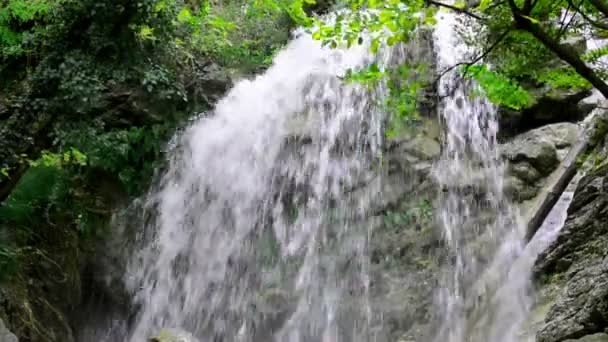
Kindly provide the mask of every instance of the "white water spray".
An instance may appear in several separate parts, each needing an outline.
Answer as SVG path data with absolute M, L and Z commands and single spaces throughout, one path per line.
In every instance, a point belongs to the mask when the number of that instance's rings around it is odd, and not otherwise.
M 371 341 L 367 264 L 368 227 L 361 223 L 379 192 L 379 180 L 373 171 L 380 155 L 383 115 L 374 102 L 386 96 L 382 87 L 372 92 L 361 86 L 345 84 L 340 78 L 348 68 L 359 68 L 374 62 L 383 65 L 400 58 L 399 48 L 372 56 L 367 45 L 344 49 L 323 48 L 307 34 L 300 34 L 276 58 L 272 67 L 264 74 L 252 80 L 243 80 L 219 103 L 211 116 L 197 121 L 181 137 L 161 186 L 149 199 L 149 207 L 158 211 L 154 221 L 145 227 L 151 237 L 130 265 L 128 277 L 140 312 L 128 340 L 141 342 L 165 329 L 184 330 L 203 341 Z M 368 183 L 363 190 L 358 189 L 363 181 Z
M 374 332 L 382 329 L 374 325 L 369 300 L 368 248 L 369 228 L 365 222 L 371 208 L 380 195 L 380 179 L 376 173 L 382 144 L 384 114 L 376 104 L 388 96 L 383 86 L 373 91 L 340 80 L 348 68 L 359 68 L 375 61 L 382 66 L 403 60 L 404 48 L 394 48 L 373 56 L 366 45 L 345 49 L 326 49 L 303 33 L 278 55 L 269 71 L 255 79 L 241 81 L 218 105 L 211 116 L 199 119 L 178 139 L 170 165 L 159 187 L 149 195 L 147 209 L 154 213 L 142 231 L 142 249 L 135 254 L 126 277 L 139 312 L 125 341 L 142 342 L 166 329 L 200 341 L 245 342 L 271 341 L 308 342 L 376 342 Z M 523 252 L 525 232 L 517 211 L 503 195 L 504 166 L 497 150 L 495 108 L 482 98 L 469 96 L 474 85 L 459 79 L 456 69 L 442 77 L 440 118 L 446 127 L 444 153 L 434 166 L 434 176 L 441 189 L 438 215 L 449 255 L 436 300 L 440 324 L 434 342 L 516 342 L 520 325 L 531 305 L 527 272 L 516 272 L 516 259 Z M 456 16 L 444 13 L 434 33 L 439 70 L 454 67 L 468 52 L 455 33 Z
M 439 93 L 443 97 L 439 116 L 446 126 L 444 151 L 440 161 L 434 165 L 434 175 L 442 190 L 439 201 L 438 219 L 444 230 L 444 237 L 449 255 L 436 300 L 440 326 L 435 342 L 516 342 L 518 326 L 511 324 L 514 312 L 518 315 L 526 311 L 531 300 L 525 287 L 515 287 L 499 291 L 500 286 L 509 276 L 522 277 L 526 275 L 510 274 L 509 269 L 525 247 L 525 229 L 517 210 L 504 195 L 503 187 L 505 168 L 498 153 L 496 137 L 498 127 L 495 108 L 481 96 L 472 96 L 475 85 L 459 77 L 459 71 L 454 69 L 441 78 Z M 436 50 L 439 57 L 439 70 L 445 70 L 467 60 L 469 52 L 456 34 L 457 16 L 446 12 L 439 21 L 435 33 Z

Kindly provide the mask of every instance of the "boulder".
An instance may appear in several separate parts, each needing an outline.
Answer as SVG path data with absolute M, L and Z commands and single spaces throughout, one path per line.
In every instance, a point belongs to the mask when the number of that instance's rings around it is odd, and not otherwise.
M 504 157 L 511 162 L 515 164 L 520 163 L 525 163 L 533 167 L 544 176 L 548 175 L 557 165 L 559 162 L 557 155 L 557 151 L 554 145 L 543 139 L 537 139 L 528 135 L 524 135 L 503 146 L 502 152 Z
M 534 129 L 541 126 L 560 122 L 576 122 L 581 120 L 596 107 L 591 103 L 586 103 L 580 104 L 582 100 L 587 98 L 593 93 L 589 90 L 584 90 L 576 89 L 572 90 L 552 89 L 544 87 L 542 88 L 534 89 L 530 91 L 533 97 L 533 104 L 529 107 L 520 111 L 515 111 L 504 108 L 499 108 L 498 112 L 500 129 L 499 134 L 501 139 L 508 138 L 523 132 Z
M 7 329 L 1 318 L 0 321 L 0 342 L 18 342 L 18 338 L 11 332 Z
M 544 126 L 516 136 L 500 146 L 502 157 L 508 162 L 507 175 L 505 182 L 505 192 L 518 203 L 535 198 L 543 186 L 557 168 L 560 162 L 564 161 L 571 148 L 579 138 L 581 130 L 577 124 L 571 123 L 558 123 Z

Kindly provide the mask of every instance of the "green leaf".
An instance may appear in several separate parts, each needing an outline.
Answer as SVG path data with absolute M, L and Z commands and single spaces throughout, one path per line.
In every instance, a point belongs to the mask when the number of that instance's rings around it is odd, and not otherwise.
M 481 0 L 478 6 L 478 10 L 483 11 L 484 11 L 488 8 L 492 1 L 493 0 Z
M 510 108 L 515 110 L 519 110 L 527 106 L 532 100 L 530 94 L 517 84 L 505 76 L 488 69 L 485 65 L 473 65 L 463 69 L 466 73 L 466 75 L 476 80 L 486 96 L 492 103 Z
M 538 24 L 539 22 L 540 21 L 536 19 L 529 16 L 523 15 L 520 16 L 529 20 L 529 21 L 535 24 Z
M 177 17 L 178 22 L 183 23 L 189 23 L 193 17 L 190 11 L 187 7 L 183 7 L 180 11 Z
M 458 1 L 453 4 L 453 7 L 460 9 L 464 9 L 465 8 L 467 4 L 466 5 L 466 1 L 460 0 Z

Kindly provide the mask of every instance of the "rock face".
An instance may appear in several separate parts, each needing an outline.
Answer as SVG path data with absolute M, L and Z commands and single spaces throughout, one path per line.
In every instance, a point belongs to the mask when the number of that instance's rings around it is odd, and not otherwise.
M 0 342 L 18 342 L 18 338 L 6 328 L 3 321 L 0 318 Z
M 438 265 L 433 255 L 439 246 L 440 233 L 433 219 L 432 204 L 437 188 L 433 183 L 430 174 L 432 162 L 438 158 L 441 152 L 439 140 L 440 129 L 436 120 L 423 118 L 422 122 L 412 127 L 405 128 L 387 142 L 384 159 L 381 203 L 378 203 L 377 216 L 370 218 L 373 226 L 371 244 L 372 279 L 371 296 L 374 312 L 381 312 L 385 336 L 380 337 L 380 341 L 395 341 L 401 338 L 425 334 L 424 327 L 430 318 L 432 294 L 435 287 Z
M 608 328 L 608 195 L 608 164 L 605 159 L 608 155 L 608 139 L 604 138 L 603 144 L 587 158 L 593 158 L 591 170 L 581 179 L 568 212 L 568 218 L 557 239 L 539 258 L 535 267 L 535 274 L 541 281 L 543 287 L 552 286 L 560 289 L 546 316 L 545 324 L 537 334 L 537 342 L 557 342 L 574 340 L 580 338 L 578 341 L 605 341 L 607 336 L 603 334 Z
M 534 198 L 539 192 L 543 185 L 546 178 L 556 169 L 578 137 L 580 130 L 578 125 L 573 123 L 558 123 L 541 127 L 522 134 L 501 145 L 501 154 L 509 163 L 506 191 L 515 201 L 520 202 Z
M 498 111 L 500 128 L 499 135 L 502 137 L 510 137 L 538 127 L 550 124 L 562 122 L 576 122 L 581 120 L 595 108 L 594 104 L 580 102 L 592 94 L 591 90 L 571 89 L 573 90 L 561 89 L 559 90 L 548 87 L 537 88 L 529 89 L 533 102 L 530 107 L 518 112 L 502 108 Z
M 389 139 L 384 157 L 386 164 L 384 172 L 382 200 L 378 209 L 379 215 L 374 218 L 374 228 L 371 242 L 372 252 L 372 303 L 374 311 L 383 313 L 384 328 L 387 340 L 426 341 L 431 336 L 433 296 L 441 269 L 441 260 L 444 260 L 441 232 L 434 219 L 433 204 L 439 190 L 430 173 L 432 163 L 441 156 L 440 129 L 437 122 L 427 119 L 417 126 L 400 132 L 397 137 Z M 549 178 L 558 167 L 578 138 L 580 131 L 578 124 L 568 123 L 559 123 L 541 127 L 514 137 L 501 146 L 501 154 L 508 162 L 507 176 L 511 186 L 516 182 L 517 187 L 512 190 L 513 199 L 521 203 L 538 195 Z
M 608 342 L 608 334 L 602 333 L 597 333 L 599 334 L 588 335 L 579 339 L 569 339 L 564 342 Z

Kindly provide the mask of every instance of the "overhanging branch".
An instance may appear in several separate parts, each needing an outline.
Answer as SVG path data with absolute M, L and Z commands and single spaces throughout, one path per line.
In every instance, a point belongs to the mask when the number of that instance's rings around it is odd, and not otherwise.
M 426 0 L 427 4 L 447 8 L 456 12 L 459 13 L 463 14 L 478 20 L 482 21 L 486 20 L 484 18 L 476 14 L 466 10 L 465 8 L 460 8 L 453 5 L 448 4 L 440 2 L 433 0 Z
M 472 60 L 467 62 L 461 62 L 451 66 L 440 73 L 435 80 L 434 83 L 436 83 L 444 76 L 449 72 L 460 66 L 466 66 L 467 70 L 471 66 L 477 63 L 489 55 L 508 35 L 512 30 L 508 29 L 504 31 L 488 49 L 478 56 Z M 466 74 L 466 69 L 465 72 Z
M 567 0 L 570 7 L 571 6 L 578 13 L 583 17 L 583 19 L 590 23 L 591 25 L 601 29 L 608 30 L 608 24 L 595 20 L 586 15 L 579 6 L 576 6 L 572 0 Z

